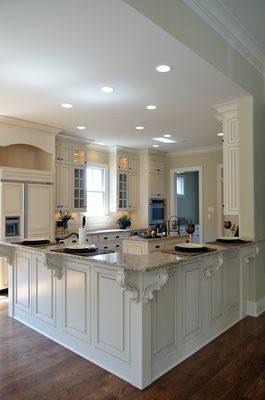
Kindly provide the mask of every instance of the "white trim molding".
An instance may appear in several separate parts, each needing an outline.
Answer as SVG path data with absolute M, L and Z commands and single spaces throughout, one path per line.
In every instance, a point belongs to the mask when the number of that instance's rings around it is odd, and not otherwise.
M 249 62 L 254 67 L 263 75 L 265 75 L 265 55 L 263 50 L 261 47 L 246 29 L 230 11 L 218 0 L 183 0 L 189 7 L 207 23 L 225 40 Z
M 265 311 L 265 295 L 264 297 L 255 302 L 253 301 L 247 301 L 246 304 L 246 311 L 247 315 L 254 316 L 252 317 L 257 317 Z
M 180 148 L 178 151 L 170 153 L 167 153 L 167 157 L 180 157 L 184 155 L 200 154 L 207 153 L 217 152 L 222 151 L 222 144 L 218 144 L 220 145 L 199 146 L 195 148 L 190 148 L 181 150 Z
M 17 126 L 24 127 L 37 130 L 40 131 L 47 132 L 51 133 L 55 135 L 62 131 L 60 130 L 62 129 L 34 122 L 6 116 L 2 115 L 0 115 L 0 123 L 6 125 Z

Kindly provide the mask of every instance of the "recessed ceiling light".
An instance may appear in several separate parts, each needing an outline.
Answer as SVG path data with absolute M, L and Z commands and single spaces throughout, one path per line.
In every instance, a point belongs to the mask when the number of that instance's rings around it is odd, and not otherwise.
M 162 137 L 157 137 L 152 139 L 163 143 L 176 143 L 176 141 L 168 138 Z
M 163 136 L 166 138 L 169 138 L 173 135 L 169 134 L 164 134 Z
M 156 144 L 155 144 L 153 145 L 152 146 L 152 147 L 157 148 L 160 146 Z
M 99 142 L 95 144 L 98 144 L 96 145 L 104 146 L 106 144 L 102 142 Z
M 80 130 L 84 130 L 87 128 L 84 126 L 77 126 L 77 129 Z
M 68 103 L 64 103 L 60 105 L 64 108 L 72 108 L 72 105 Z
M 216 135 L 220 136 L 223 136 L 223 132 L 220 132 Z
M 107 93 L 111 93 L 115 90 L 111 87 L 107 86 L 103 87 L 101 89 L 102 92 Z
M 160 65 L 156 67 L 156 69 L 158 72 L 162 72 L 163 73 L 168 72 L 172 70 L 172 67 L 168 65 Z
M 150 110 L 154 110 L 158 108 L 157 107 L 156 105 L 148 105 L 147 104 L 146 109 Z
M 139 130 L 144 130 L 144 126 L 136 126 L 136 129 Z

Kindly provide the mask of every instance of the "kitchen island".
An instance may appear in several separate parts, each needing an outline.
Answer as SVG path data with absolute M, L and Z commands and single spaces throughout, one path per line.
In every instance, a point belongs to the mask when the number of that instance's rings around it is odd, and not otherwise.
M 36 247 L 28 247 L 1 241 L 0 246 L 0 255 L 6 259 L 9 265 L 9 315 L 134 385 L 142 389 L 226 330 L 245 316 L 246 284 L 246 266 L 250 259 L 258 253 L 259 242 L 226 247 L 220 246 L 212 246 L 215 251 L 205 254 L 188 257 L 183 257 L 159 252 L 140 256 L 115 252 L 108 254 L 86 257 L 61 253 L 63 245 L 48 245 Z

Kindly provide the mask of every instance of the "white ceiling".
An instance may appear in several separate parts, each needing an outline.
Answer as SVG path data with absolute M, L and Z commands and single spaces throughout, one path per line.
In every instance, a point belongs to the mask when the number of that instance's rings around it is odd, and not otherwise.
M 67 132 L 111 145 L 116 144 L 140 148 L 153 145 L 152 137 L 160 136 L 166 133 L 171 133 L 179 143 L 172 145 L 160 145 L 160 150 L 171 151 L 199 146 L 217 145 L 221 140 L 217 136 L 217 121 L 211 117 L 211 105 L 237 98 L 246 94 L 242 89 L 150 21 L 120 0 L 46 0 L 41 2 L 33 0 L 13 0 L 0 3 L 0 88 L 0 114 L 58 127 Z M 172 72 L 165 74 L 158 73 L 154 67 L 162 63 L 170 64 L 173 68 Z M 105 85 L 112 86 L 117 90 L 109 95 L 101 93 L 100 88 Z M 149 111 L 144 108 L 149 104 L 156 104 L 159 108 L 155 111 Z M 73 108 L 68 110 L 61 108 L 60 104 L 65 102 L 73 104 Z M 76 129 L 76 125 L 84 125 L 88 128 L 80 134 Z M 144 125 L 145 129 L 139 133 L 134 129 L 138 125 Z

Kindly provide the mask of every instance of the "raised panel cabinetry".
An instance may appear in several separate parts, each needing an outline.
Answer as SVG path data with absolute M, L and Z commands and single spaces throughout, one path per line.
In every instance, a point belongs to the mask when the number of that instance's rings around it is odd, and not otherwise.
M 76 211 L 84 211 L 86 208 L 86 169 L 83 167 L 74 167 L 73 170 L 73 190 L 74 194 L 73 205 L 73 209 Z
M 121 210 L 125 211 L 136 210 L 139 206 L 139 164 L 138 155 L 133 152 L 131 154 L 129 150 L 126 152 L 115 146 L 112 150 L 110 157 L 110 211 L 113 212 Z
M 72 190 L 72 169 L 71 165 L 66 165 L 62 164 L 62 165 L 57 164 L 55 167 L 56 171 L 55 178 L 55 192 L 56 196 L 55 203 L 55 209 L 59 211 L 64 210 L 70 210 L 72 207 L 72 197 L 73 199 Z
M 160 198 L 164 198 L 165 196 L 165 175 L 163 174 L 154 173 L 150 173 L 149 178 L 149 189 L 150 197 L 152 198 L 156 198 L 156 197 Z
M 239 137 L 238 114 L 238 106 L 235 102 L 231 104 L 225 104 L 214 107 L 218 112 L 223 123 L 223 172 L 224 170 L 223 179 L 224 212 L 225 215 L 235 215 L 239 214 L 240 207 L 239 196 Z
M 8 288 L 8 266 L 5 260 L 6 259 L 0 258 L 0 290 L 2 290 Z

